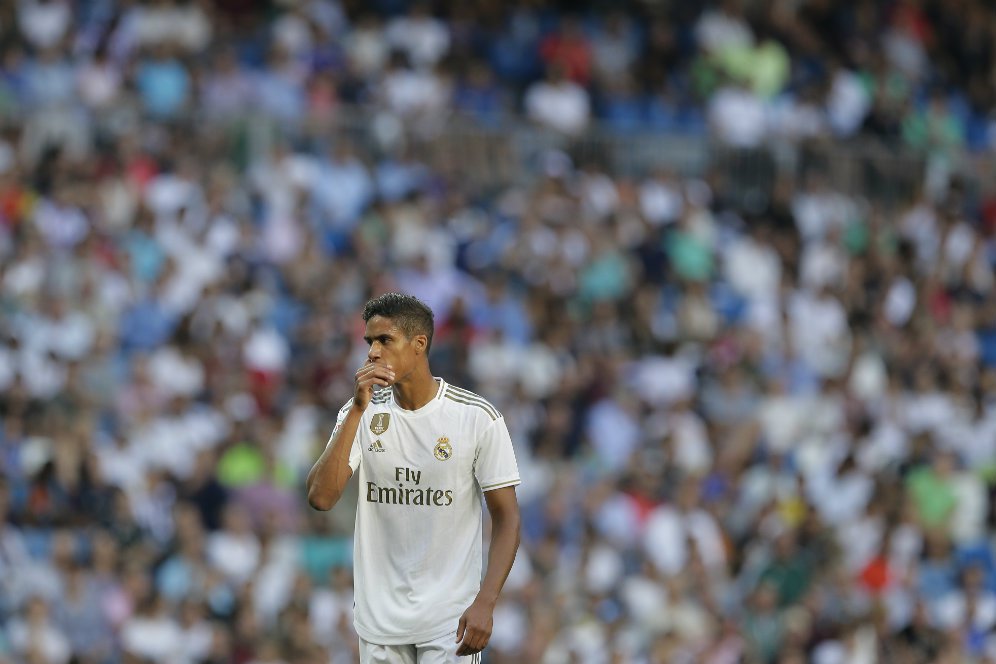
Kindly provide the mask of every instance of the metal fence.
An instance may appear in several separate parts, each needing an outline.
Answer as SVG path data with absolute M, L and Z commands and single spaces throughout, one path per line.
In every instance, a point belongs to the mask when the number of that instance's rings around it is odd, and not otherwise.
M 476 188 L 496 188 L 535 177 L 543 154 L 551 149 L 562 150 L 577 163 L 596 162 L 622 177 L 638 177 L 663 168 L 682 175 L 721 176 L 732 193 L 748 206 L 763 202 L 779 179 L 787 179 L 790 185 L 800 187 L 811 173 L 820 172 L 831 186 L 887 207 L 904 204 L 923 187 L 942 189 L 956 175 L 970 187 L 979 187 L 996 177 L 996 160 L 993 155 L 930 155 L 864 138 L 841 142 L 829 140 L 801 143 L 772 141 L 760 149 L 738 150 L 715 143 L 706 136 L 639 132 L 620 134 L 596 127 L 579 137 L 567 137 L 517 120 L 498 126 L 483 126 L 459 117 L 442 118 L 430 123 L 405 124 L 385 113 L 351 108 L 337 110 L 335 115 L 302 127 L 288 127 L 259 117 L 253 121 L 254 145 L 261 149 L 282 134 L 314 144 L 347 137 L 374 155 L 401 150 L 446 174 L 457 173 Z
M 454 115 L 406 123 L 382 110 L 341 106 L 326 115 L 295 123 L 282 122 L 248 111 L 241 117 L 210 118 L 194 115 L 172 120 L 169 125 L 208 139 L 223 135 L 230 137 L 232 159 L 242 167 L 267 150 L 274 140 L 288 140 L 314 148 L 347 137 L 373 157 L 402 150 L 446 175 L 459 175 L 472 187 L 486 191 L 534 178 L 544 153 L 552 149 L 564 151 L 577 162 L 597 162 L 621 177 L 637 177 L 663 168 L 684 175 L 709 175 L 724 178 L 728 189 L 747 206 L 763 203 L 778 179 L 800 187 L 810 172 L 822 172 L 832 186 L 886 206 L 904 203 L 923 186 L 941 188 L 956 174 L 970 187 L 980 187 L 996 181 L 995 155 L 926 155 L 864 139 L 846 142 L 826 141 L 804 143 L 772 142 L 756 150 L 735 150 L 715 143 L 706 136 L 639 132 L 620 134 L 596 127 L 579 137 L 569 138 L 514 118 L 500 125 L 485 125 Z M 160 127 L 143 119 L 135 104 L 124 103 L 108 114 L 91 121 L 93 134 L 127 131 L 153 135 Z M 86 133 L 86 122 L 71 123 L 72 113 L 56 118 L 24 113 L 12 120 L 23 125 L 27 136 L 79 136 Z

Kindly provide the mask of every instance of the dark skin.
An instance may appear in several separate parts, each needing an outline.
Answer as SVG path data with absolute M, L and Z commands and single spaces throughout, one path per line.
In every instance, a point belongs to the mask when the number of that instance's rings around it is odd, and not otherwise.
M 428 358 L 429 339 L 425 334 L 417 334 L 410 338 L 390 319 L 382 316 L 374 316 L 367 322 L 364 338 L 370 347 L 367 360 L 355 373 L 353 403 L 344 421 L 333 434 L 332 439 L 309 473 L 307 483 L 309 504 L 316 509 L 329 510 L 338 502 L 352 473 L 348 463 L 349 452 L 364 412 L 369 405 L 375 387 L 393 389 L 395 402 L 405 410 L 415 410 L 429 403 L 437 394 L 438 386 L 429 367 Z M 520 539 L 520 516 L 514 486 L 485 492 L 485 500 L 492 522 L 492 530 L 487 568 L 479 593 L 460 618 L 457 628 L 457 656 L 468 656 L 480 652 L 487 646 L 492 632 L 494 608 L 515 557 Z
M 520 515 L 514 487 L 506 487 L 485 492 L 485 501 L 492 520 L 492 531 L 487 569 L 478 595 L 459 620 L 456 641 L 460 643 L 456 655 L 461 656 L 472 655 L 483 650 L 489 641 L 493 625 L 493 614 L 498 597 L 514 560 L 520 540 Z

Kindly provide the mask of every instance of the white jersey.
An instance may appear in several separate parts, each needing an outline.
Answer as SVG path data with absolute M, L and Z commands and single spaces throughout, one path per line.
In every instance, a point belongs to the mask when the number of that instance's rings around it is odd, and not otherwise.
M 375 392 L 353 440 L 349 463 L 355 475 L 358 469 L 359 496 L 354 537 L 355 623 L 356 632 L 367 642 L 385 645 L 413 644 L 432 640 L 455 631 L 460 617 L 477 595 L 482 578 L 482 492 L 520 484 L 520 479 L 510 437 L 502 415 L 484 398 L 440 380 L 437 395 L 423 407 L 412 412 L 396 406 L 391 389 Z M 348 413 L 351 401 L 339 413 L 337 429 Z

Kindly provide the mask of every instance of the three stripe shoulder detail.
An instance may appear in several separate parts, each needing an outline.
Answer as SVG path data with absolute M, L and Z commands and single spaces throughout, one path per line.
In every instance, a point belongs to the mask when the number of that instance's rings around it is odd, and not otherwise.
M 451 385 L 447 385 L 444 396 L 453 401 L 464 405 L 475 406 L 484 410 L 493 421 L 498 419 L 502 416 L 493 405 L 482 397 L 472 392 Z

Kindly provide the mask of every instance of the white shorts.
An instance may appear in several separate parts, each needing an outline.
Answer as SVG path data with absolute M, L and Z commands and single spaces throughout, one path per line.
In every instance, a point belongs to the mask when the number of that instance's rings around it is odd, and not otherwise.
M 456 631 L 428 642 L 410 645 L 381 645 L 370 643 L 359 637 L 360 664 L 481 664 L 481 652 L 470 656 L 456 657 L 456 651 L 459 645 L 456 641 Z

